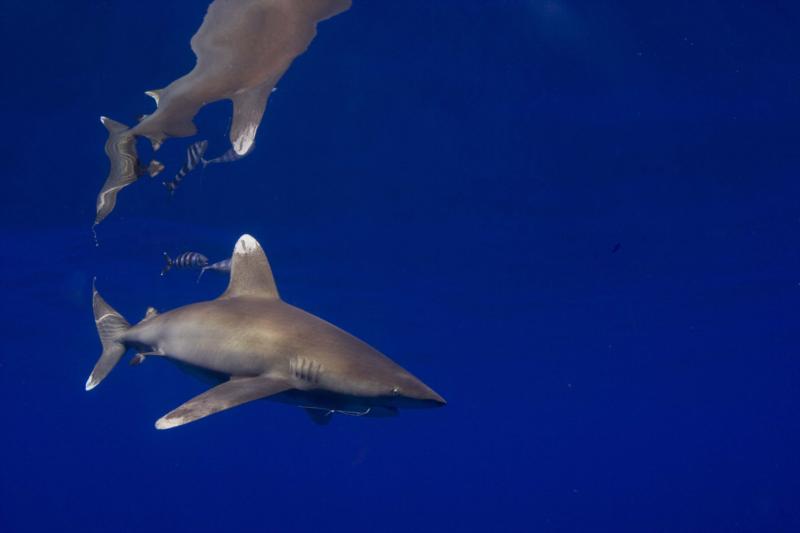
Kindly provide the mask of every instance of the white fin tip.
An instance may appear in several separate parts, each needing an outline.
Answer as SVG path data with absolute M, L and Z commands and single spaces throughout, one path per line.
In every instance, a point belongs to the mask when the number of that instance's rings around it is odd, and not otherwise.
M 256 250 L 259 248 L 259 244 L 253 237 L 248 234 L 245 234 L 240 237 L 235 246 L 234 253 L 241 255 L 247 254 Z
M 181 425 L 185 423 L 183 418 L 181 417 L 170 419 L 166 417 L 162 417 L 156 421 L 155 425 L 156 429 L 163 430 L 172 428 Z

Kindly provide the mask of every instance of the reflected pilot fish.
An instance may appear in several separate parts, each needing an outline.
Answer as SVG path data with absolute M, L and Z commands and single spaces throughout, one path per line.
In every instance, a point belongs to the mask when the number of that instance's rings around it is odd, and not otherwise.
M 372 417 L 394 416 L 402 408 L 429 408 L 446 405 L 443 398 L 411 373 L 364 342 L 323 320 L 283 301 L 279 296 L 268 260 L 260 244 L 250 235 L 242 235 L 234 247 L 230 280 L 226 291 L 214 300 L 187 305 L 161 314 L 150 308 L 142 322 L 132 325 L 93 289 L 93 313 L 103 351 L 86 383 L 86 391 L 95 388 L 109 373 L 128 350 L 135 350 L 137 364 L 150 357 L 168 358 L 180 364 L 228 378 L 158 419 L 156 429 L 174 428 L 251 401 L 266 398 L 304 408 L 312 420 L 319 424 L 327 424 L 335 413 Z
M 204 169 L 209 164 L 223 163 L 227 163 L 236 161 L 245 157 L 247 153 L 239 155 L 234 148 L 230 148 L 227 152 L 218 157 L 208 160 L 203 159 L 202 161 Z
M 184 177 L 192 171 L 203 161 L 205 166 L 203 158 L 208 145 L 207 139 L 191 144 L 187 150 L 187 158 L 186 162 L 176 175 L 172 181 L 165 181 L 164 186 L 169 190 L 170 194 L 173 194 L 180 184 Z

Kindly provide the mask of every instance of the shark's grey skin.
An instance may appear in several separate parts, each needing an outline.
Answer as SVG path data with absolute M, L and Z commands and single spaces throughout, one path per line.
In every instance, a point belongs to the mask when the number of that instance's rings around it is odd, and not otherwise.
M 315 423 L 328 423 L 333 412 L 371 416 L 393 416 L 398 408 L 442 406 L 444 399 L 407 371 L 362 341 L 321 319 L 280 300 L 266 256 L 259 243 L 249 235 L 242 235 L 234 249 L 230 282 L 225 293 L 215 300 L 188 305 L 160 314 L 151 309 L 140 323 L 132 326 L 94 291 L 93 304 L 96 325 L 104 350 L 85 386 L 88 391 L 100 383 L 129 348 L 139 351 L 134 363 L 142 362 L 144 356 L 164 357 L 230 378 L 172 411 L 155 422 L 158 429 L 173 428 L 249 401 L 268 397 L 306 408 Z
M 233 119 L 229 136 L 234 149 L 240 156 L 248 153 L 251 148 L 271 91 L 296 57 L 304 52 L 315 36 L 317 23 L 350 8 L 351 0 L 216 0 L 210 4 L 202 24 L 191 40 L 191 47 L 197 58 L 196 66 L 187 74 L 160 90 L 146 91 L 156 100 L 157 109 L 132 129 L 132 134 L 148 137 L 157 148 L 166 137 L 181 137 L 194 135 L 197 131 L 192 119 L 201 107 L 212 102 L 230 98 L 233 103 Z
M 146 167 L 140 164 L 137 153 L 135 136 L 131 134 L 128 127 L 107 117 L 101 117 L 101 121 L 108 131 L 109 135 L 105 145 L 105 152 L 110 162 L 110 168 L 108 176 L 97 197 L 95 225 L 99 224 L 113 209 L 116 203 L 116 197 L 119 190 L 136 181 L 141 175 L 148 174 L 153 178 L 164 169 L 164 165 L 154 159 Z

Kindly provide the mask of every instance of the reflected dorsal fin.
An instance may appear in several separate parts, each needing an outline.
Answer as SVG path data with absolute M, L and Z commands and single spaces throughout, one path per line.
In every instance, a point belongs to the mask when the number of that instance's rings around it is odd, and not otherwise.
M 261 246 L 252 236 L 245 234 L 240 237 L 236 244 L 232 255 L 231 272 L 228 288 L 219 298 L 221 299 L 245 296 L 273 299 L 280 299 L 269 263 Z

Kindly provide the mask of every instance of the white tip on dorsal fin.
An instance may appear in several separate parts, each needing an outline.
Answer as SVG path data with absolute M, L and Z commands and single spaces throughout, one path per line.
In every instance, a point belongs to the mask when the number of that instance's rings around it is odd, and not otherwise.
M 220 298 L 231 298 L 243 296 L 280 299 L 268 260 L 261 246 L 252 236 L 245 234 L 240 237 L 235 246 L 232 256 L 230 281 L 227 289 Z
M 154 99 L 157 107 L 158 107 L 159 102 L 162 89 L 158 89 L 160 90 L 153 90 L 145 91 L 145 95 L 149 96 Z
M 153 317 L 158 315 L 158 314 L 157 310 L 153 307 L 148 307 L 145 315 L 144 320 L 146 320 Z

